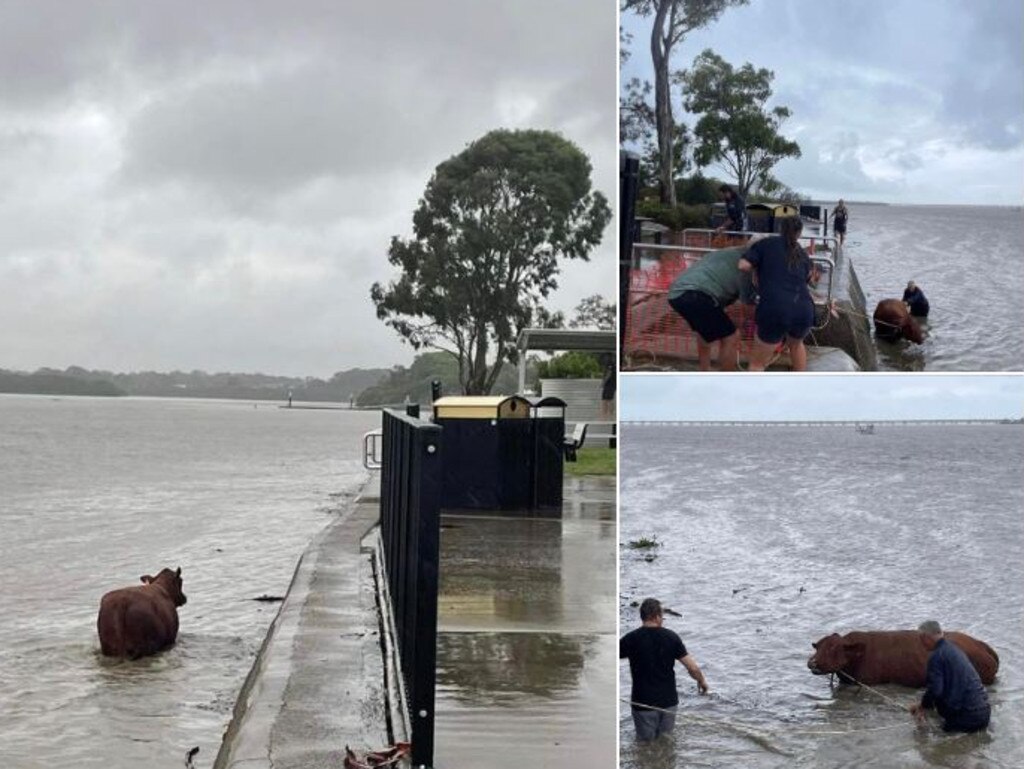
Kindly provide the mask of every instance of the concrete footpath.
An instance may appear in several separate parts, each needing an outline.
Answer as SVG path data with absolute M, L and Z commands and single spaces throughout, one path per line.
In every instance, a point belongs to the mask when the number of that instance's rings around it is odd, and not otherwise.
M 435 767 L 456 769 L 466 767 L 583 766 L 605 769 L 616 767 L 616 538 L 615 479 L 610 477 L 567 478 L 562 516 L 557 519 L 494 515 L 442 515 Z M 291 586 L 242 691 L 214 769 L 313 769 L 342 767 L 346 744 L 361 752 L 390 745 L 389 724 L 394 724 L 398 739 L 404 739 L 402 716 L 393 710 L 397 697 L 385 689 L 397 677 L 391 662 L 386 675 L 372 561 L 379 515 L 378 492 L 373 484 L 312 542 L 299 564 Z
M 358 750 L 379 749 L 389 744 L 383 656 L 369 533 L 375 529 L 379 518 L 379 501 L 375 485 L 368 485 L 340 516 L 314 539 L 300 561 L 285 599 L 243 687 L 214 765 L 215 769 L 272 767 L 276 769 L 341 768 L 346 744 Z

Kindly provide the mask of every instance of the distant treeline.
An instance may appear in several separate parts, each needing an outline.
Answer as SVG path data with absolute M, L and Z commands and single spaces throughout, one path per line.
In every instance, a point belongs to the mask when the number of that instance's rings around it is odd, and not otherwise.
M 261 400 L 286 400 L 290 392 L 295 401 L 336 402 L 351 402 L 364 390 L 378 383 L 391 372 L 387 369 L 353 369 L 336 373 L 329 379 L 287 377 L 259 374 L 188 372 L 140 372 L 125 374 L 106 371 L 92 371 L 74 366 L 64 370 L 44 369 L 29 373 L 0 370 L 0 392 L 108 396 L 128 395 L 158 397 L 186 397 Z
M 61 372 L 49 370 L 41 370 L 34 373 L 25 373 L 0 370 L 0 392 L 7 393 L 79 395 L 98 396 L 118 396 L 127 394 L 107 380 L 76 377 L 67 375 Z

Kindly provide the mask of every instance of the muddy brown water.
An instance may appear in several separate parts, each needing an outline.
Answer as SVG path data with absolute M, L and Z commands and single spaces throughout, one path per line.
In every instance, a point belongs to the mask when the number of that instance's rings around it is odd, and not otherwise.
M 67 398 L 0 396 L 0 715 L 0 767 L 16 769 L 67 767 L 182 769 L 188 751 L 198 745 L 195 768 L 211 767 L 238 693 L 280 604 L 251 600 L 262 595 L 284 595 L 302 551 L 367 477 L 361 463 L 361 433 L 379 424 L 378 413 L 282 409 L 277 404 L 227 401 Z M 169 651 L 134 663 L 101 657 L 95 626 L 100 597 L 109 589 L 137 583 L 140 575 L 180 564 L 188 602 L 181 610 L 178 643 Z
M 653 595 L 683 616 L 665 618 L 706 672 L 713 694 L 702 698 L 679 665 L 680 714 L 674 737 L 646 747 L 635 743 L 628 707 L 620 702 L 621 763 L 631 769 L 699 767 L 915 767 L 1018 767 L 1024 754 L 1024 568 L 1024 428 L 1013 426 L 933 427 L 876 426 L 875 435 L 859 435 L 852 427 L 807 428 L 651 427 L 625 425 L 621 437 L 620 621 L 624 630 L 639 624 L 634 602 Z M 837 687 L 806 669 L 812 641 L 834 631 L 912 628 L 929 617 L 990 642 L 1002 658 L 997 682 L 988 690 L 993 707 L 992 725 L 985 735 L 943 735 L 934 718 L 923 729 L 877 694 L 853 687 Z M 888 684 L 877 689 L 901 704 L 913 703 L 921 692 Z M 647 550 L 629 548 L 629 542 L 653 536 L 660 546 Z M 620 662 L 619 681 L 626 696 L 630 685 L 628 665 Z

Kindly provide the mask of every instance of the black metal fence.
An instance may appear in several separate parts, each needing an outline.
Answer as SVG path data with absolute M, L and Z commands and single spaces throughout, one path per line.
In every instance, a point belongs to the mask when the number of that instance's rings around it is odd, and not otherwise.
M 381 527 L 386 573 L 396 630 L 401 666 L 410 713 L 413 767 L 433 767 L 440 509 L 442 486 L 441 427 L 395 410 L 385 409 L 383 413 L 383 433 L 381 483 Z

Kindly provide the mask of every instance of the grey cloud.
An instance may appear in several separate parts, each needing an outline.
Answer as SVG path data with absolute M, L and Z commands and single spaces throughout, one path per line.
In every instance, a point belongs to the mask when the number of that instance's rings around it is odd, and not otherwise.
M 591 156 L 598 188 L 614 197 L 615 9 L 598 14 L 590 2 L 539 0 L 491 5 L 478 2 L 359 4 L 330 0 L 143 3 L 127 0 L 0 2 L 0 207 L 0 283 L 12 297 L 0 305 L 0 325 L 20 330 L 0 340 L 0 366 L 82 365 L 112 368 L 235 368 L 322 375 L 349 365 L 385 365 L 410 359 L 412 351 L 376 319 L 368 295 L 369 283 L 394 277 L 386 256 L 390 236 L 409 234 L 413 210 L 435 166 L 487 131 L 511 121 L 508 101 L 526 95 L 534 106 L 515 126 L 559 130 Z M 587 293 L 614 293 L 614 227 L 609 233 L 589 264 L 566 264 L 554 307 L 569 310 Z

